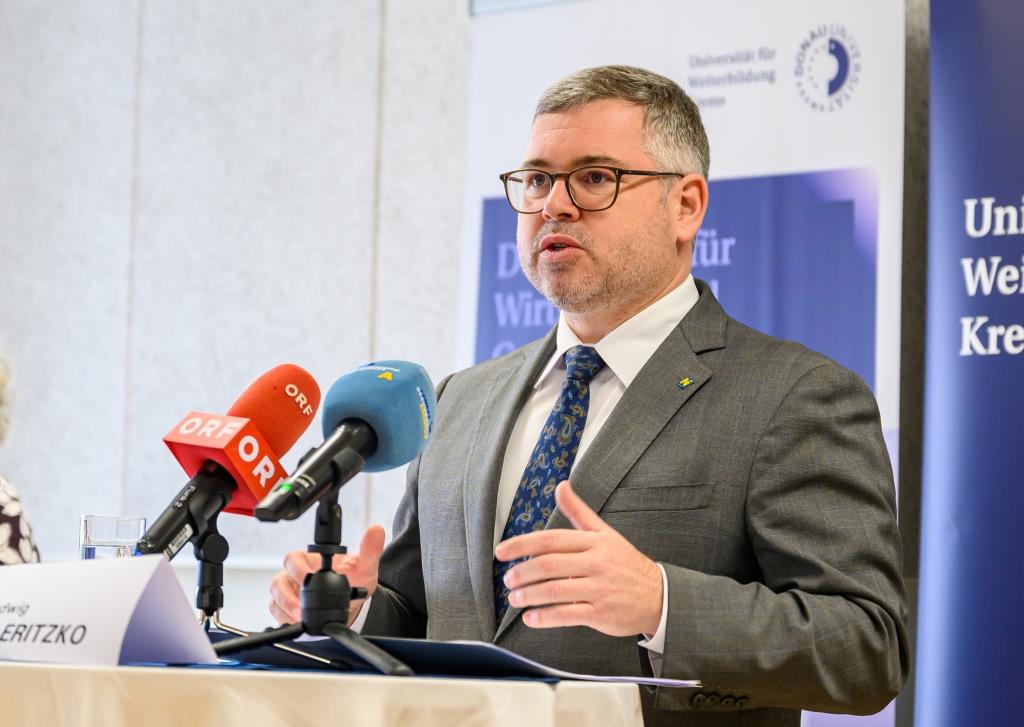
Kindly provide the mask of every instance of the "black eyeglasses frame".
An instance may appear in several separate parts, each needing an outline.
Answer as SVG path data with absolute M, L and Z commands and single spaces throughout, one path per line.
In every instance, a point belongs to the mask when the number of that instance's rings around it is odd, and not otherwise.
M 507 200 L 512 208 L 519 214 L 537 214 L 543 210 L 543 205 L 539 209 L 531 211 L 525 211 L 518 209 L 512 201 L 508 186 L 508 181 L 513 175 L 523 172 L 535 172 L 543 174 L 551 179 L 551 192 L 560 178 L 564 178 L 567 192 L 571 202 L 579 211 L 595 212 L 607 210 L 617 201 L 621 186 L 621 177 L 628 175 L 655 177 L 673 176 L 684 177 L 689 173 L 665 172 L 646 170 L 634 170 L 602 165 L 588 164 L 566 172 L 554 172 L 533 168 L 522 168 L 503 173 L 498 175 L 503 184 Z M 603 207 L 595 208 L 584 207 L 577 202 L 569 181 L 571 176 L 585 169 L 597 169 L 610 171 L 614 174 L 616 183 L 615 192 L 609 204 Z

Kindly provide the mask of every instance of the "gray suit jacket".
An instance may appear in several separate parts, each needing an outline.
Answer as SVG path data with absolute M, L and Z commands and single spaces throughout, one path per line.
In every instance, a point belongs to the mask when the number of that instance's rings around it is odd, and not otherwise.
M 800 345 L 768 337 L 729 319 L 704 283 L 699 283 L 700 299 L 637 375 L 572 474 L 575 491 L 610 525 L 667 570 L 669 607 L 662 676 L 702 680 L 704 689 L 641 689 L 647 725 L 799 725 L 799 709 L 867 713 L 882 709 L 900 690 L 909 668 L 905 600 L 892 475 L 873 395 L 856 375 Z M 497 488 L 506 445 L 517 416 L 555 345 L 553 335 L 456 374 L 441 384 L 433 441 L 409 469 L 407 490 L 396 515 L 393 541 L 381 558 L 380 587 L 372 600 L 364 632 L 444 639 L 490 641 L 554 667 L 583 673 L 638 674 L 651 667 L 636 638 L 613 638 L 587 628 L 535 630 L 523 625 L 519 609 L 510 608 L 501 624 L 495 624 L 492 589 L 493 535 Z M 557 510 L 547 528 L 572 527 Z

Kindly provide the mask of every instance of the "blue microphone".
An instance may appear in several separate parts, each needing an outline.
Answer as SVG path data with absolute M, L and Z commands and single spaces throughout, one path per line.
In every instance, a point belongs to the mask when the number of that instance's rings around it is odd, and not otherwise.
M 369 363 L 341 377 L 330 387 L 323 401 L 323 428 L 325 441 L 304 456 L 294 474 L 279 483 L 254 509 L 254 516 L 264 521 L 294 520 L 331 490 L 344 484 L 361 471 L 376 472 L 398 467 L 413 460 L 426 446 L 432 430 L 436 399 L 432 383 L 423 367 L 407 361 L 387 360 Z

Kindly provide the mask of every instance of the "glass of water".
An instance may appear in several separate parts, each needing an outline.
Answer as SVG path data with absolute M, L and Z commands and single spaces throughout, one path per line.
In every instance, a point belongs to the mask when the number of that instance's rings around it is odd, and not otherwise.
M 83 515 L 81 518 L 79 542 L 80 546 L 80 560 L 91 559 L 129 558 L 133 556 L 135 545 L 145 532 L 146 526 L 146 518 L 134 516 L 109 516 Z

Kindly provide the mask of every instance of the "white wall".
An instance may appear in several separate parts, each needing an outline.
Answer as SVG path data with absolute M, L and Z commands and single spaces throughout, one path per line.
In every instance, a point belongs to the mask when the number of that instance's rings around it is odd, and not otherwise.
M 156 518 L 186 479 L 160 440 L 187 410 L 225 411 L 251 380 L 277 363 L 292 361 L 310 370 L 324 391 L 339 375 L 372 358 L 402 358 L 421 362 L 436 380 L 453 370 L 469 62 L 469 15 L 466 0 L 322 0 L 309 2 L 225 0 L 61 0 L 45 3 L 0 0 L 0 352 L 11 366 L 9 439 L 0 447 L 0 471 L 20 489 L 46 561 L 75 558 L 78 515 L 128 513 Z M 270 526 L 227 514 L 220 523 L 232 546 L 225 618 L 245 596 L 231 594 L 231 583 L 263 583 L 286 550 L 304 545 L 312 535 L 310 519 Z M 342 491 L 347 541 L 353 545 L 370 519 L 389 527 L 403 486 L 401 473 L 358 478 Z M 301 452 L 321 439 L 318 421 L 283 461 L 290 469 Z

